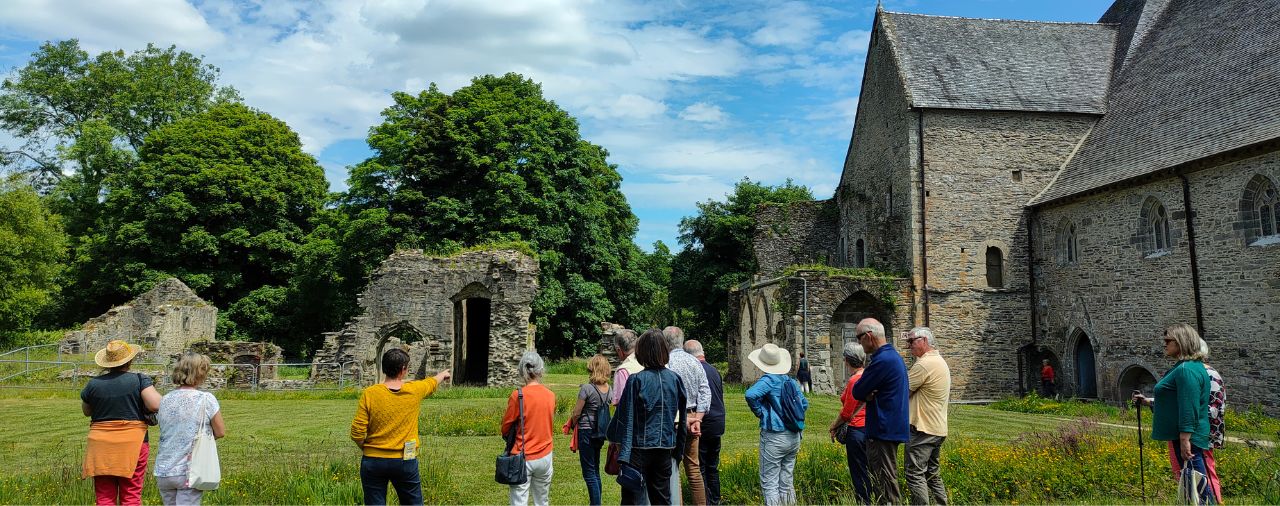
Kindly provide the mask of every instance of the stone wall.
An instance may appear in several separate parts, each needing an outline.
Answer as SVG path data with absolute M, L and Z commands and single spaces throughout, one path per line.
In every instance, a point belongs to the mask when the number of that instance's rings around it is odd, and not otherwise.
M 314 357 L 312 380 L 333 380 L 341 372 L 359 377 L 365 385 L 380 381 L 380 353 L 395 346 L 404 347 L 411 355 L 410 374 L 419 378 L 430 376 L 443 369 L 453 369 L 456 382 L 468 382 L 464 368 L 485 367 L 484 381 L 472 381 L 492 385 L 515 385 L 518 381 L 516 367 L 521 354 L 534 346 L 530 321 L 531 305 L 538 288 L 539 267 L 536 259 L 512 250 L 475 251 L 442 257 L 428 257 L 417 249 L 395 252 L 375 271 L 359 300 L 363 313 L 340 331 L 326 334 L 323 347 Z M 464 348 L 459 346 L 466 337 L 463 323 L 469 302 L 488 300 L 488 360 L 466 358 Z
M 992 398 L 1017 392 L 1019 385 L 1017 348 L 1031 336 L 1025 206 L 1052 178 L 1096 118 L 1088 115 L 1034 113 L 931 110 L 924 112 L 925 214 L 929 323 L 938 338 L 939 349 L 953 370 L 953 396 L 965 399 Z M 998 254 L 998 279 L 990 278 L 988 252 Z
M 136 360 L 140 362 L 166 361 L 170 356 L 183 351 L 194 342 L 214 339 L 217 322 L 217 308 L 201 299 L 188 287 L 176 278 L 168 278 L 127 304 L 115 307 L 107 312 L 84 323 L 80 330 L 67 332 L 60 345 L 61 351 L 69 354 L 94 352 L 105 347 L 108 341 L 118 339 L 142 346 L 144 351 Z
M 753 350 L 771 342 L 793 352 L 792 375 L 797 367 L 799 352 L 803 350 L 809 360 L 815 392 L 837 394 L 847 379 L 840 352 L 845 341 L 854 341 L 853 326 L 864 317 L 875 317 L 884 322 L 888 331 L 909 327 L 912 320 L 912 290 L 906 279 L 888 281 L 856 279 L 811 271 L 801 271 L 795 279 L 773 280 L 734 290 L 730 293 L 731 313 L 737 332 L 729 338 L 729 381 L 754 382 L 762 373 L 745 357 Z
M 831 264 L 837 251 L 837 230 L 839 214 L 834 199 L 827 200 L 763 205 L 756 212 L 756 228 L 753 244 L 760 275 L 767 277 L 775 276 L 788 266 L 799 264 Z
M 879 27 L 873 34 L 866 61 L 855 126 L 838 188 L 835 195 L 840 212 L 836 265 L 858 266 L 858 241 L 862 240 L 864 265 L 875 266 L 899 272 L 911 272 L 915 261 L 913 246 L 918 181 L 917 172 L 916 116 L 909 103 L 889 39 Z
M 1073 388 L 1080 380 L 1075 361 L 1081 340 L 1088 340 L 1095 353 L 1099 394 L 1115 401 L 1128 395 L 1119 386 L 1125 372 L 1143 370 L 1158 378 L 1173 363 L 1162 356 L 1161 331 L 1172 323 L 1196 323 L 1190 249 L 1181 179 L 1169 177 L 1126 188 L 1117 189 L 1038 209 L 1034 222 L 1037 274 L 1036 315 L 1039 326 L 1038 343 L 1062 357 L 1060 383 Z M 1280 151 L 1188 174 L 1193 213 L 1206 340 L 1211 347 L 1211 362 L 1224 375 L 1232 405 L 1241 408 L 1257 402 L 1273 414 L 1280 411 L 1280 372 L 1273 367 L 1280 359 L 1280 347 L 1269 338 L 1280 332 L 1280 236 L 1270 241 L 1247 232 L 1256 225 L 1242 216 L 1240 203 L 1252 179 L 1263 176 L 1280 188 Z M 1152 251 L 1141 225 L 1141 211 L 1150 198 L 1158 200 L 1166 208 L 1172 241 L 1169 251 Z M 1074 224 L 1079 253 L 1077 261 L 1066 261 L 1062 231 Z

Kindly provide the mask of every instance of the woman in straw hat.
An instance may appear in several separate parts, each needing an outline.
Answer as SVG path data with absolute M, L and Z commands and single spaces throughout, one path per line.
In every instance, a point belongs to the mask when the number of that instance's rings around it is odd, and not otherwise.
M 750 353 L 748 359 L 765 374 L 745 392 L 747 405 L 760 420 L 759 471 L 765 505 L 794 504 L 796 500 L 793 478 L 796 458 L 801 440 L 801 432 L 791 430 L 783 423 L 782 400 L 786 384 L 791 382 L 802 409 L 807 409 L 808 403 L 800 393 L 800 387 L 788 374 L 791 369 L 791 357 L 789 352 L 771 343 Z
M 159 410 L 161 396 L 152 385 L 152 379 L 144 374 L 128 373 L 132 362 L 141 349 L 121 340 L 113 340 L 95 354 L 95 363 L 107 371 L 103 374 L 91 379 L 81 393 L 83 414 L 92 418 L 81 478 L 93 476 L 97 505 L 137 505 L 141 503 L 141 495 L 149 453 L 146 416 Z

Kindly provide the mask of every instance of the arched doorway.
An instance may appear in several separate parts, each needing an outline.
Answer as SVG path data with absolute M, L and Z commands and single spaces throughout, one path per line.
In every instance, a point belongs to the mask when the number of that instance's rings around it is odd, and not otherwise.
M 1140 391 L 1147 396 L 1153 396 L 1156 379 L 1153 373 L 1145 367 L 1140 365 L 1135 364 L 1127 368 L 1121 373 L 1118 385 L 1118 400 L 1123 401 L 1129 399 L 1133 391 Z
M 422 341 L 425 336 L 406 320 L 400 321 L 380 328 L 377 333 L 377 343 L 374 362 L 378 381 L 382 381 L 385 376 L 382 370 L 382 354 L 388 349 L 388 344 L 395 346 L 406 345 Z
M 1087 334 L 1081 332 L 1076 335 L 1076 341 L 1074 353 L 1076 374 L 1075 389 L 1076 397 L 1085 398 L 1097 398 L 1096 365 L 1096 358 L 1091 339 Z
M 875 318 L 885 325 L 886 336 L 892 336 L 891 319 L 881 300 L 865 290 L 859 290 L 849 296 L 837 307 L 832 316 L 830 328 L 830 342 L 833 371 L 840 371 L 840 377 L 833 378 L 838 386 L 842 386 L 852 373 L 844 364 L 843 357 L 843 348 L 846 343 L 858 343 L 855 329 L 858 322 L 865 318 Z
M 455 383 L 485 385 L 488 381 L 490 344 L 491 336 L 492 294 L 480 283 L 473 283 L 462 289 L 454 298 L 454 311 L 453 374 Z

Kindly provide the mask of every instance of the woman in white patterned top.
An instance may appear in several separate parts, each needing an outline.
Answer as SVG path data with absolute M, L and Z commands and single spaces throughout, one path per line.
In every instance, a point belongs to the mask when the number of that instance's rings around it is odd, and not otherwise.
M 200 430 L 211 430 L 214 438 L 222 438 L 226 433 L 218 402 L 212 394 L 198 389 L 206 380 L 210 367 L 210 359 L 204 355 L 187 353 L 179 360 L 172 373 L 172 379 L 177 388 L 162 397 L 158 418 L 161 434 L 154 472 L 163 503 L 167 505 L 200 505 L 203 492 L 190 487 L 187 481 L 190 459 L 195 440 Z

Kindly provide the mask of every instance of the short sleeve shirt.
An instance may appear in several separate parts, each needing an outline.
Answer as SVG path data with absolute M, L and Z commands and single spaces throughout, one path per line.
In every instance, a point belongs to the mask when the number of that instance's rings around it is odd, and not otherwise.
M 153 385 L 152 379 L 147 375 L 128 372 L 110 372 L 90 379 L 80 394 L 82 401 L 90 405 L 92 414 L 90 422 L 127 420 L 140 421 L 145 420 L 141 391 Z M 149 431 L 144 437 L 144 442 L 149 442 Z
M 159 449 L 156 454 L 154 472 L 156 477 L 187 476 L 191 452 L 197 435 L 201 429 L 211 434 L 210 422 L 220 409 L 219 403 L 211 393 L 193 389 L 177 389 L 166 394 L 162 399 L 158 416 L 160 435 Z
M 577 395 L 577 399 L 585 401 L 581 415 L 578 420 L 578 426 L 583 429 L 590 429 L 594 428 L 595 420 L 598 410 L 604 403 L 608 403 L 611 396 L 611 389 L 601 393 L 594 384 L 582 384 Z

